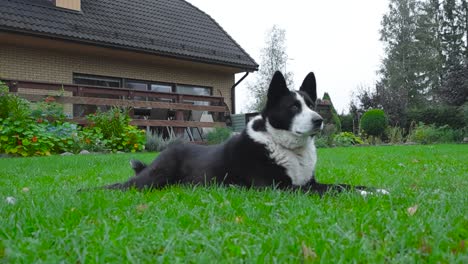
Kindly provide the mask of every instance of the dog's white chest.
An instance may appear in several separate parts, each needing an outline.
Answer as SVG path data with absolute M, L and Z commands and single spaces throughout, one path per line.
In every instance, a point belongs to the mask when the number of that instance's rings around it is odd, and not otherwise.
M 313 176 L 316 163 L 316 150 L 312 139 L 310 139 L 306 147 L 302 149 L 296 150 L 290 150 L 276 144 L 268 144 L 267 147 L 270 153 L 270 157 L 274 160 L 276 164 L 285 168 L 287 176 L 291 177 L 292 184 L 297 186 L 301 186 L 309 182 Z
M 293 135 L 290 131 L 274 129 L 267 121 L 266 126 L 267 131 L 256 131 L 251 127 L 255 121 L 261 119 L 261 116 L 257 116 L 247 124 L 247 134 L 256 142 L 260 143 L 265 146 L 271 159 L 278 165 L 284 168 L 288 177 L 291 179 L 293 185 L 298 186 L 306 185 L 313 177 L 316 163 L 316 148 L 314 143 L 314 139 L 308 136 L 304 137 L 300 137 Z

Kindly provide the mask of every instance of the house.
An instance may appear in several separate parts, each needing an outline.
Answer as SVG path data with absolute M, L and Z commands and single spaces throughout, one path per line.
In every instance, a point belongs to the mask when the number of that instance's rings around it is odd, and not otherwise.
M 122 93 L 118 88 L 139 92 L 139 94 L 131 92 L 132 98 L 158 101 L 160 106 L 174 99 L 168 93 L 191 95 L 193 101 L 199 96 L 221 97 L 230 112 L 234 112 L 234 100 L 235 74 L 252 72 L 258 70 L 258 65 L 213 18 L 188 2 L 180 0 L 0 0 L 0 79 L 23 81 L 25 87 L 44 87 L 48 85 L 65 85 L 65 96 L 77 96 L 77 89 L 102 87 L 102 93 L 112 90 L 114 94 Z M 32 94 L 45 94 L 51 91 L 24 88 L 21 92 Z M 68 110 L 74 115 L 80 114 L 78 110 L 86 109 L 68 104 Z M 208 109 L 205 103 L 201 102 L 199 109 Z M 110 96 L 103 94 L 103 98 L 119 98 Z M 147 96 L 143 91 L 153 91 Z

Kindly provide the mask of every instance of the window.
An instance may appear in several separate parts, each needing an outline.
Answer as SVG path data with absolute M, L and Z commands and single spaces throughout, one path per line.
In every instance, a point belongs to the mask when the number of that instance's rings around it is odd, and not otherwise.
M 212 94 L 212 88 L 192 85 L 177 85 L 169 83 L 159 83 L 150 81 L 126 79 L 120 78 L 102 76 L 85 74 L 73 73 L 73 83 L 75 84 L 106 87 L 117 88 L 125 88 L 140 91 L 152 91 L 166 93 L 171 93 L 173 92 L 190 95 L 195 95 L 208 96 Z M 134 99 L 144 101 L 153 101 L 174 102 L 173 99 L 142 96 L 135 96 Z M 197 105 L 210 105 L 210 103 L 206 101 L 185 100 L 185 102 L 191 103 Z M 100 95 L 101 98 L 118 98 L 118 97 L 110 95 Z
M 211 88 L 195 86 L 183 85 L 177 85 L 176 88 L 176 92 L 178 93 L 192 95 L 198 95 L 207 96 L 211 95 Z M 194 104 L 195 105 L 208 105 L 211 103 L 204 101 L 195 101 L 187 100 L 184 102 L 189 102 Z
M 177 93 L 193 95 L 203 95 L 207 96 L 211 95 L 211 90 L 210 88 L 194 86 L 184 85 L 177 85 L 176 87 L 176 91 Z
M 134 81 L 128 81 L 126 80 L 125 84 L 125 88 L 127 88 L 135 90 L 147 91 L 148 89 L 148 84 L 144 82 Z
M 73 84 L 96 86 L 117 88 L 122 87 L 122 79 L 118 78 L 98 76 L 82 74 L 73 74 Z M 95 113 L 97 109 L 105 111 L 111 108 L 108 106 L 104 106 L 86 105 L 76 104 L 73 108 L 74 116 L 83 116 L 91 113 Z M 92 94 L 88 94 L 84 93 L 86 94 L 81 94 L 81 96 L 89 96 L 101 98 L 119 99 L 119 96 L 108 94 L 98 94 L 100 95 Z
M 152 91 L 159 92 L 164 92 L 171 93 L 172 91 L 172 85 L 160 84 L 151 84 L 150 90 Z
M 122 87 L 122 80 L 119 78 L 106 77 L 89 75 L 78 74 L 74 74 L 73 77 L 73 83 L 76 84 L 88 85 L 95 86 L 112 87 L 117 88 Z

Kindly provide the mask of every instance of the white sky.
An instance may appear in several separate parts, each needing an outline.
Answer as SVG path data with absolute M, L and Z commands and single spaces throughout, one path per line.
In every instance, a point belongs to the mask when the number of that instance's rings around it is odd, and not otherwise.
M 288 1 L 270 0 L 241 0 L 231 1 L 209 0 L 187 0 L 214 18 L 256 61 L 260 63 L 260 50 L 265 46 L 265 33 L 275 24 L 286 30 L 287 44 L 287 52 L 290 59 L 286 69 L 294 74 L 295 90 L 299 87 L 308 72 L 312 71 L 316 74 L 318 89 L 318 96 L 322 97 L 324 92 L 329 92 L 337 112 L 348 111 L 352 91 L 363 85 L 375 85 L 377 71 L 383 56 L 383 47 L 379 39 L 380 24 L 383 14 L 387 11 L 388 0 L 292 0 Z M 236 89 L 237 112 L 246 110 L 245 106 L 249 96 L 245 83 L 254 79 L 251 74 Z M 240 78 L 243 74 L 239 74 L 236 79 Z

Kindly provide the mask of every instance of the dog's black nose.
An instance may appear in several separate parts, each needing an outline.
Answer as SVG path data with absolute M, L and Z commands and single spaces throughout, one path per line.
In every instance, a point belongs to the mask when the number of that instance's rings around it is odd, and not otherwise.
M 315 128 L 320 128 L 323 122 L 323 119 L 321 118 L 316 118 L 318 119 L 313 119 L 313 124 Z

